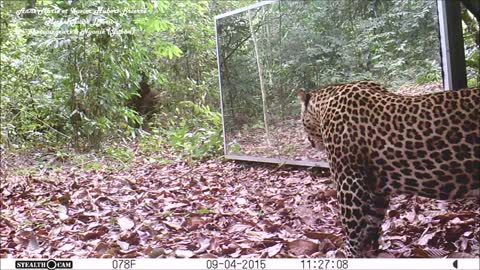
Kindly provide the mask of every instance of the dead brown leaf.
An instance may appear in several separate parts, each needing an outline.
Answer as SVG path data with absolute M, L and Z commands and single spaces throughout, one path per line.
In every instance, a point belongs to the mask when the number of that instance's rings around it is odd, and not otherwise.
M 310 241 L 301 239 L 298 239 L 287 243 L 287 246 L 290 253 L 297 256 L 308 256 L 318 251 L 318 244 L 315 243 Z
M 118 224 L 123 231 L 126 231 L 132 229 L 135 225 L 134 221 L 129 218 L 125 216 L 124 216 L 122 217 L 121 217 L 117 220 Z

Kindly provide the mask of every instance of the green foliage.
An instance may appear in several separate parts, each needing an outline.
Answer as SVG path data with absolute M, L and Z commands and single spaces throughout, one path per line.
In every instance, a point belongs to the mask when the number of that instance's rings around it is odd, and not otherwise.
M 167 0 L 151 1 L 103 1 L 97 0 L 61 1 L 45 0 L 36 2 L 36 10 L 47 9 L 59 12 L 35 14 L 31 16 L 17 15 L 30 1 L 1 1 L 0 33 L 1 51 L 1 115 L 0 144 L 4 147 L 58 147 L 71 146 L 81 150 L 103 147 L 103 152 L 121 162 L 128 162 L 133 154 L 126 149 L 113 147 L 115 141 L 128 142 L 139 138 L 143 149 L 162 149 L 164 144 L 170 144 L 178 151 L 196 158 L 217 153 L 221 144 L 219 112 L 210 108 L 219 108 L 215 50 L 215 33 L 212 22 L 214 15 L 243 6 L 252 1 L 226 2 L 198 1 L 171 1 Z M 151 89 L 158 89 L 161 93 L 154 130 L 148 134 L 138 129 L 146 120 L 129 106 L 129 100 L 138 95 L 141 73 L 148 75 Z M 126 12 L 102 13 L 98 10 L 142 11 L 138 13 Z M 41 31 L 51 31 L 47 35 Z
M 113 158 L 117 161 L 124 164 L 129 163 L 134 157 L 134 153 L 131 148 L 121 146 L 119 145 L 110 145 L 106 147 L 105 151 L 108 155 L 109 156 Z
M 203 215 L 213 214 L 216 212 L 213 210 L 211 210 L 207 208 L 203 207 L 201 208 L 197 211 L 198 214 Z
M 44 0 L 36 2 L 36 8 L 61 11 L 27 16 L 18 13 L 31 1 L 0 1 L 0 75 L 1 79 L 0 106 L 0 147 L 5 148 L 43 147 L 54 150 L 57 160 L 71 159 L 93 169 L 102 167 L 92 162 L 71 157 L 61 149 L 72 147 L 81 150 L 99 149 L 118 162 L 128 163 L 134 154 L 125 144 L 138 141 L 143 152 L 154 153 L 173 149 L 182 158 L 197 159 L 221 153 L 222 136 L 213 16 L 256 2 L 252 0 L 232 1 L 138 1 L 130 0 L 112 1 L 90 0 L 66 1 Z M 440 80 L 438 69 L 438 50 L 432 4 L 428 1 L 322 1 L 281 1 L 282 9 L 274 8 L 268 24 L 262 23 L 266 15 L 262 11 L 254 14 L 258 39 L 262 53 L 261 60 L 266 69 L 265 75 L 271 110 L 294 114 L 291 89 L 299 86 L 307 88 L 323 84 L 358 79 L 377 79 L 394 85 L 412 81 L 424 83 Z M 222 68 L 230 79 L 222 81 L 224 89 L 229 89 L 224 98 L 227 118 L 254 125 L 262 112 L 257 105 L 260 101 L 256 69 L 244 68 L 254 66 L 248 21 L 240 16 L 235 16 L 221 24 L 222 46 L 230 50 L 222 50 L 223 57 L 228 57 Z M 146 133 L 139 128 L 147 125 L 147 119 L 129 106 L 129 102 L 139 95 L 139 84 L 142 73 L 148 76 L 150 87 L 161 93 L 154 116 L 149 116 L 151 129 Z M 478 84 L 479 54 L 474 35 L 465 36 L 469 84 Z M 104 13 L 94 11 L 107 10 L 139 11 L 139 13 L 118 12 Z M 240 151 L 238 144 L 231 144 L 231 149 Z
M 101 162 L 94 161 L 85 163 L 82 169 L 85 170 L 99 170 L 104 168 L 104 166 Z
M 169 126 L 162 129 L 162 133 L 166 136 L 168 144 L 172 146 L 179 154 L 178 158 L 201 158 L 218 154 L 221 152 L 223 141 L 221 126 L 221 113 L 212 111 L 208 105 L 198 105 L 190 101 L 180 102 L 175 115 L 171 115 L 169 121 Z
M 241 150 L 242 152 L 241 145 L 236 141 L 232 141 L 234 142 L 229 142 L 228 145 L 228 152 L 231 153 L 236 154 L 240 154 L 242 153 Z
M 58 123 L 63 121 L 68 117 L 62 109 L 62 99 L 57 99 L 52 89 L 60 76 L 53 74 L 46 66 L 47 59 L 46 55 L 37 54 L 27 45 L 28 41 L 25 37 L 25 31 L 20 24 L 11 23 L 12 16 L 3 7 L 1 13 L 2 22 L 10 26 L 8 31 L 2 31 L 1 40 L 0 75 L 1 79 L 1 112 L 0 119 L 2 123 L 0 141 L 1 145 L 11 145 L 16 146 L 23 141 L 31 141 L 36 142 L 44 140 L 50 142 L 60 137 L 69 137 L 62 133 L 62 128 Z
M 467 74 L 467 83 L 469 87 L 480 87 L 480 27 L 479 23 L 471 13 L 467 9 L 463 8 L 462 11 L 463 32 L 465 53 Z
M 125 89 L 125 85 L 130 73 L 136 73 L 142 58 L 140 43 L 132 42 L 131 38 L 118 35 L 110 36 L 106 31 L 96 35 L 89 34 L 98 31 L 105 31 L 108 27 L 124 25 L 130 20 L 119 14 L 84 14 L 66 13 L 39 15 L 30 19 L 14 16 L 21 6 L 15 3 L 4 2 L 3 17 L 9 22 L 10 30 L 2 38 L 2 76 L 2 101 L 2 122 L 7 123 L 2 128 L 2 143 L 34 142 L 49 143 L 65 143 L 72 142 L 78 148 L 98 147 L 103 140 L 110 136 L 123 133 L 131 122 L 140 122 L 139 117 L 124 107 L 125 101 L 134 93 L 134 89 Z M 71 5 L 55 1 L 46 1 L 42 8 L 64 10 L 98 10 L 104 8 L 143 8 L 137 4 L 125 2 L 116 5 L 98 1 L 78 1 Z M 70 31 L 68 35 L 55 35 L 35 34 L 31 29 L 39 31 Z M 165 48 L 165 56 L 170 55 L 169 51 Z M 153 12 L 152 16 L 158 15 Z M 169 48 L 168 44 L 163 47 Z

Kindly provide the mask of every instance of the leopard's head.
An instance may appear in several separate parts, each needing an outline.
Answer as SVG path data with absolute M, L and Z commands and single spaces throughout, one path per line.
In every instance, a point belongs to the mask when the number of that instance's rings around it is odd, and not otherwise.
M 301 104 L 301 120 L 303 124 L 305 130 L 307 134 L 307 137 L 312 146 L 317 149 L 322 150 L 324 149 L 324 145 L 321 134 L 318 116 L 315 112 L 313 102 L 316 102 L 312 98 L 312 94 L 305 92 L 303 88 L 297 91 L 297 95 Z

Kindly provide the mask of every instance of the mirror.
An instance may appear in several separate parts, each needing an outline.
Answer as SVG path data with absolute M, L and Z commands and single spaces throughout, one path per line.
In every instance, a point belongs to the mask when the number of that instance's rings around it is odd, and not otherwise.
M 327 166 L 325 153 L 313 149 L 307 141 L 300 119 L 300 109 L 295 92 L 300 88 L 313 90 L 323 85 L 361 80 L 375 80 L 394 90 L 426 88 L 441 89 L 442 81 L 439 53 L 438 27 L 435 1 L 327 1 L 307 1 L 279 1 L 261 2 L 248 7 L 217 16 L 216 21 L 217 47 L 225 142 L 225 153 L 227 158 L 308 165 Z

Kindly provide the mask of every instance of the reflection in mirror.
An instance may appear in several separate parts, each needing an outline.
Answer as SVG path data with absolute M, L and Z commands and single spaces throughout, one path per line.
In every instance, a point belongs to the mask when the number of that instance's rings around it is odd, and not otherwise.
M 326 159 L 325 154 L 312 148 L 306 139 L 300 119 L 300 109 L 295 92 L 300 88 L 313 90 L 323 85 L 369 79 L 382 83 L 394 91 L 409 92 L 413 94 L 440 90 L 441 82 L 435 1 L 326 1 L 280 1 L 269 4 L 261 3 L 245 9 L 216 17 L 216 23 L 220 84 L 224 122 L 225 150 L 227 155 L 276 159 L 280 162 L 287 161 L 321 161 Z

